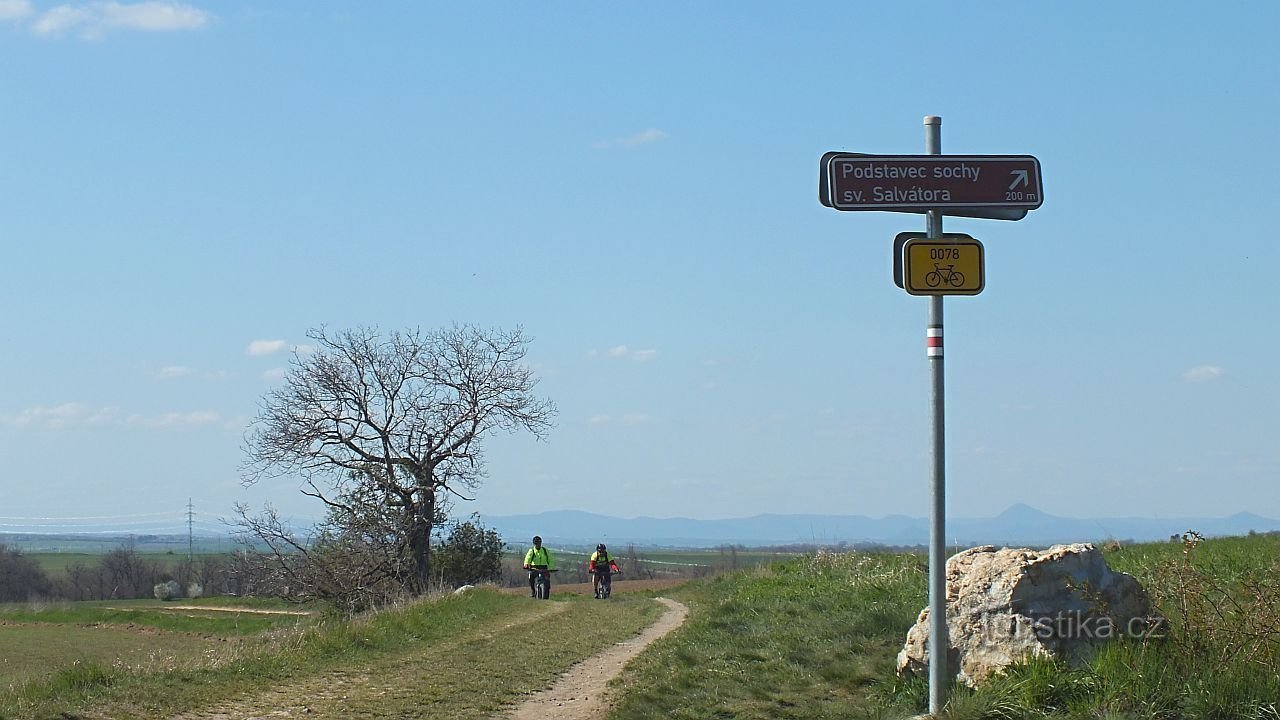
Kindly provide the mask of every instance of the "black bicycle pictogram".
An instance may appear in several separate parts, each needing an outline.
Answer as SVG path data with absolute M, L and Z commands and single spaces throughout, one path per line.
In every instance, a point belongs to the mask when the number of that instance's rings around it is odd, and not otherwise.
M 954 270 L 955 265 L 940 266 L 938 263 L 934 263 L 934 270 L 927 273 L 924 278 L 926 284 L 930 287 L 937 287 L 941 284 L 946 283 L 953 287 L 958 288 L 964 286 L 965 278 L 962 272 Z

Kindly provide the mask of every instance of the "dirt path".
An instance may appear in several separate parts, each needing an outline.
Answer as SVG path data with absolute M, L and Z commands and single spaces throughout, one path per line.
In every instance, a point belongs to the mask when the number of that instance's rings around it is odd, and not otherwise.
M 656 599 L 669 608 L 656 623 L 637 636 L 614 646 L 573 666 L 553 687 L 534 695 L 503 717 L 509 720 L 544 720 L 549 717 L 558 720 L 588 720 L 606 704 L 603 696 L 608 683 L 620 674 L 625 664 L 656 640 L 679 627 L 684 622 L 689 609 L 681 603 L 665 598 Z
M 213 708 L 208 708 L 175 716 L 170 720 L 266 720 L 270 718 L 304 717 L 313 713 L 312 706 L 329 701 L 343 701 L 379 683 L 395 685 L 394 672 L 389 672 L 388 668 L 371 666 L 330 672 L 316 677 L 308 677 L 268 688 L 252 696 L 225 703 Z M 499 626 L 454 639 L 453 644 L 470 642 L 500 634 L 513 628 L 535 622 L 547 615 L 565 611 L 569 606 L 559 603 L 539 603 L 536 611 Z M 390 660 L 395 665 L 399 660 Z
M 385 708 L 378 710 L 379 700 L 421 691 L 403 680 L 403 675 L 421 671 L 414 664 L 414 655 L 384 658 L 367 665 L 355 666 L 286 682 L 263 689 L 251 695 L 176 716 L 171 720 L 269 720 L 306 717 L 390 717 Z M 549 689 L 529 696 L 519 705 L 498 716 L 510 720 L 584 720 L 606 705 L 603 696 L 608 683 L 619 675 L 624 665 L 652 642 L 680 626 L 689 611 L 683 604 L 664 598 L 656 599 L 668 608 L 659 619 L 638 635 L 617 644 L 573 666 Z M 449 657 L 451 647 L 480 644 L 487 638 L 499 637 L 516 627 L 525 626 L 569 609 L 570 603 L 536 603 L 533 611 L 495 627 L 488 627 L 456 637 L 432 651 L 441 656 Z

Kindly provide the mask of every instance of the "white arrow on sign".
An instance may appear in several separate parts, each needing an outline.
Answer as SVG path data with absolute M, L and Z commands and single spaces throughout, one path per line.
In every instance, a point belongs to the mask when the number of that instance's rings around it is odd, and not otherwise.
M 1010 184 L 1008 189 L 1012 190 L 1020 184 L 1024 186 L 1029 186 L 1028 174 L 1028 170 L 1015 170 L 1010 172 L 1014 177 L 1014 181 Z

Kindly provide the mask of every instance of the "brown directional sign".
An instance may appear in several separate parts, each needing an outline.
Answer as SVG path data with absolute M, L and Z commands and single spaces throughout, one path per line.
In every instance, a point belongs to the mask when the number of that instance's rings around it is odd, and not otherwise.
M 826 153 L 821 162 L 819 195 L 822 203 L 837 210 L 856 211 L 881 210 L 915 212 L 938 210 L 946 214 L 999 219 L 1021 219 L 1027 210 L 1038 208 L 1044 202 L 1039 161 L 1034 156 L 952 155 L 870 155 L 847 153 Z

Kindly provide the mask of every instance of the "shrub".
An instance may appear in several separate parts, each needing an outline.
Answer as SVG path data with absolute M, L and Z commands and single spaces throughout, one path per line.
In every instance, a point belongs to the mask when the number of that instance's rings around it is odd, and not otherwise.
M 448 537 L 440 542 L 433 550 L 432 566 L 445 585 L 456 587 L 463 585 L 497 581 L 500 577 L 503 541 L 496 531 L 484 527 L 473 514 L 472 520 L 455 524 Z
M 0 602 L 22 602 L 31 597 L 45 597 L 49 595 L 52 587 L 51 583 L 36 561 L 24 555 L 20 548 L 7 546 L 0 542 Z
M 1280 562 L 1273 561 L 1270 568 L 1264 563 L 1250 567 L 1233 567 L 1227 563 L 1201 557 L 1199 547 L 1205 538 L 1192 530 L 1181 536 L 1183 547 L 1181 558 L 1163 563 L 1161 571 L 1165 581 L 1152 588 L 1155 599 L 1171 617 L 1173 628 L 1170 639 L 1177 648 L 1177 657 L 1196 658 L 1201 672 L 1228 673 L 1238 663 L 1249 666 L 1280 667 Z
M 168 581 L 156 584 L 153 589 L 154 595 L 158 600 L 165 601 L 173 600 L 182 596 L 182 588 L 180 584 L 172 579 Z

